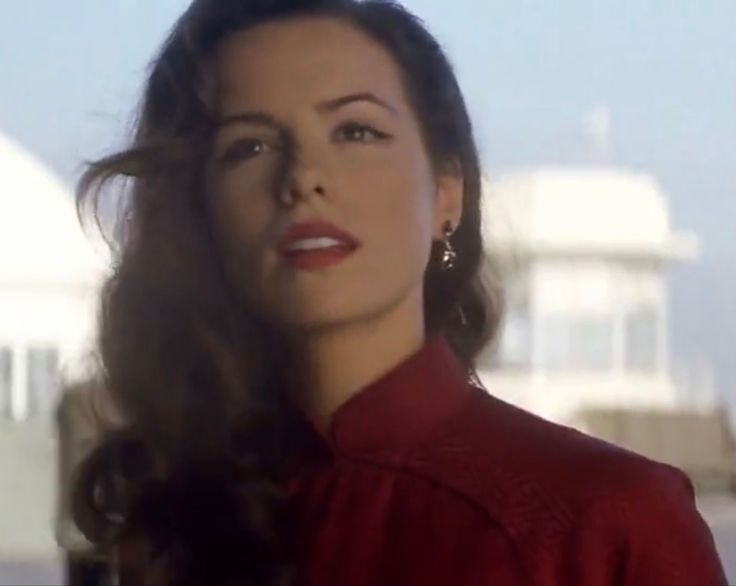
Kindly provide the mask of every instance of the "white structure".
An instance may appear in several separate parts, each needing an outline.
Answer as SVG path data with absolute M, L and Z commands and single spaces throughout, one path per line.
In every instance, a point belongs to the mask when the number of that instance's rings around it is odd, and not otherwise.
M 84 372 L 85 358 L 94 340 L 98 290 L 109 264 L 101 246 L 97 253 L 84 237 L 78 222 L 71 194 L 40 164 L 10 140 L 0 136 L 0 563 L 51 563 L 58 553 L 54 533 L 57 493 L 56 447 L 54 443 L 53 412 L 63 378 L 72 379 Z
M 95 251 L 83 234 L 78 222 L 71 194 L 40 164 L 10 140 L 0 135 L 0 415 L 2 419 L 19 421 L 51 413 L 56 396 L 58 378 L 61 372 L 73 376 L 92 340 L 98 287 L 108 265 L 102 249 Z
M 481 373 L 484 384 L 495 394 L 555 421 L 572 423 L 579 408 L 675 407 L 681 402 L 670 374 L 668 354 L 666 267 L 669 262 L 695 258 L 699 243 L 691 233 L 672 233 L 666 200 L 656 181 L 648 175 L 606 167 L 561 168 L 549 167 L 505 175 L 486 185 L 483 222 L 486 241 L 501 270 L 507 290 L 507 317 L 496 366 Z

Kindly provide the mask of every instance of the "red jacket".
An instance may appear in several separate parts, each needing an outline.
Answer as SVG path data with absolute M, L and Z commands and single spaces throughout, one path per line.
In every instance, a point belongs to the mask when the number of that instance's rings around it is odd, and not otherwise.
M 290 486 L 299 519 L 301 585 L 308 586 L 371 586 L 602 585 L 720 585 L 726 583 L 710 531 L 695 508 L 691 483 L 681 471 L 539 418 L 508 404 L 469 384 L 444 338 L 434 337 L 416 354 L 350 399 L 335 415 L 327 439 L 315 433 L 305 447 L 302 463 Z

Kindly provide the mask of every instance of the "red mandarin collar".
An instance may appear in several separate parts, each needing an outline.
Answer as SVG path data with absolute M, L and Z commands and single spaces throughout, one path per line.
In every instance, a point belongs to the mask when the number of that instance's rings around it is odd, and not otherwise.
M 420 349 L 375 381 L 356 393 L 337 409 L 330 423 L 326 436 L 316 430 L 311 421 L 309 426 L 323 445 L 332 453 L 351 454 L 364 454 L 385 452 L 419 443 L 461 409 L 472 388 L 462 367 L 444 336 L 436 335 L 429 337 Z

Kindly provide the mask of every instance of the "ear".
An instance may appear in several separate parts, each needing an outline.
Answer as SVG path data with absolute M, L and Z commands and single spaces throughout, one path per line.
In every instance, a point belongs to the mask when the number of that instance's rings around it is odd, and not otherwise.
M 435 200 L 433 231 L 433 239 L 444 240 L 443 226 L 447 221 L 451 222 L 453 231 L 458 227 L 462 217 L 464 186 L 462 171 L 459 162 L 451 161 L 445 165 L 441 173 L 436 176 L 437 192 Z

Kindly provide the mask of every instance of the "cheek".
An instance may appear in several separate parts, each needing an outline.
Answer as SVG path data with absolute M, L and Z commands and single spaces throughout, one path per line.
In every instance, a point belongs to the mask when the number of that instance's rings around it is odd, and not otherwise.
M 273 205 L 269 202 L 268 192 L 249 177 L 244 177 L 242 182 L 234 175 L 218 182 L 211 193 L 210 210 L 210 218 L 219 248 L 227 261 L 235 258 L 238 262 L 245 261 L 252 262 L 251 254 L 260 251 L 267 238 L 268 230 L 273 214 Z
M 272 203 L 266 195 L 272 191 L 278 162 L 275 157 L 263 156 L 259 159 L 246 163 L 236 163 L 229 167 L 223 166 L 210 172 L 209 178 L 210 192 L 215 203 L 224 207 L 260 206 Z
M 382 262 L 398 266 L 404 271 L 416 272 L 410 265 L 416 265 L 415 270 L 423 270 L 431 245 L 433 186 L 431 173 L 423 162 L 408 156 L 397 156 L 386 156 L 370 165 L 360 166 L 350 180 L 355 181 L 358 202 L 354 209 L 356 225 L 370 226 L 372 239 L 375 239 L 375 249 L 382 258 Z

